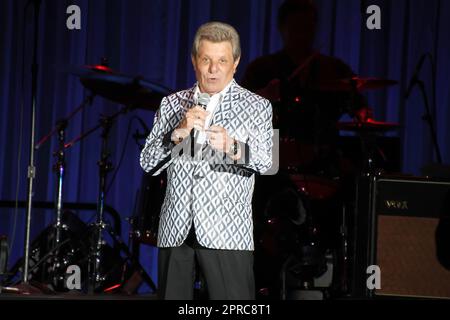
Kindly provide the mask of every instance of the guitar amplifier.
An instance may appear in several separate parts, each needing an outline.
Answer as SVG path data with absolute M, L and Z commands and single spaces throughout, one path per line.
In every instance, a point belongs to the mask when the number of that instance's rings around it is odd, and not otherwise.
M 450 181 L 439 181 L 416 177 L 371 176 L 363 178 L 358 182 L 354 234 L 352 293 L 358 297 L 383 297 L 387 296 L 425 298 L 450 298 Z M 380 289 L 368 285 L 368 279 L 374 274 L 368 266 L 377 266 L 379 271 Z

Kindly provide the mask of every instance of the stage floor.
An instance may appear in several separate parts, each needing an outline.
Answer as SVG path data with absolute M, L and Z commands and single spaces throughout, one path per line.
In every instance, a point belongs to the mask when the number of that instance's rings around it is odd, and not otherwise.
M 61 294 L 30 294 L 30 295 L 10 293 L 0 293 L 0 300 L 157 300 L 156 294 L 138 294 L 134 295 L 112 294 L 83 294 L 79 293 Z

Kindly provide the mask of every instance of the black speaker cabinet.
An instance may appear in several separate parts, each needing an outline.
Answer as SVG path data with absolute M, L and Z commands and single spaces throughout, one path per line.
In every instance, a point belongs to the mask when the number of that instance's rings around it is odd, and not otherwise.
M 359 179 L 353 233 L 352 293 L 355 297 L 368 298 L 391 296 L 417 298 L 441 298 L 450 299 L 450 182 L 433 180 L 416 177 L 370 176 Z M 368 266 L 379 266 L 379 271 L 381 288 L 377 289 L 367 285 L 368 279 L 376 273 Z

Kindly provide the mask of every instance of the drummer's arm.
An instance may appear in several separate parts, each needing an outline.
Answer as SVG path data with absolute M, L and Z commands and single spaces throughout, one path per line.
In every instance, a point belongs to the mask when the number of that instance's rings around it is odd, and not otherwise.
M 356 121 L 359 122 L 365 122 L 369 121 L 373 119 L 373 111 L 371 107 L 367 106 L 364 106 L 359 109 L 355 110 L 354 115 Z
M 348 111 L 349 115 L 359 122 L 365 122 L 373 118 L 373 110 L 368 104 L 367 98 L 360 93 L 358 91 L 351 102 L 352 105 L 348 107 L 349 113 Z M 351 78 L 357 75 L 353 71 L 348 65 L 341 61 L 338 67 L 339 78 Z
M 359 93 L 358 93 L 355 98 L 354 105 L 351 109 L 349 114 L 353 117 L 355 121 L 360 122 L 366 122 L 373 118 L 373 110 L 368 104 L 367 100 L 364 96 Z

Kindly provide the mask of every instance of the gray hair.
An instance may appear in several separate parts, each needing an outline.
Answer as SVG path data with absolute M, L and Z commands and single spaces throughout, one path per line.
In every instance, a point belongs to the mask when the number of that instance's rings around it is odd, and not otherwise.
M 202 40 L 207 40 L 215 43 L 220 42 L 228 41 L 231 43 L 234 62 L 240 57 L 241 53 L 240 43 L 239 36 L 235 28 L 228 24 L 220 22 L 209 22 L 200 26 L 195 35 L 195 36 L 191 52 L 191 55 L 195 58 L 197 55 L 201 39 Z

